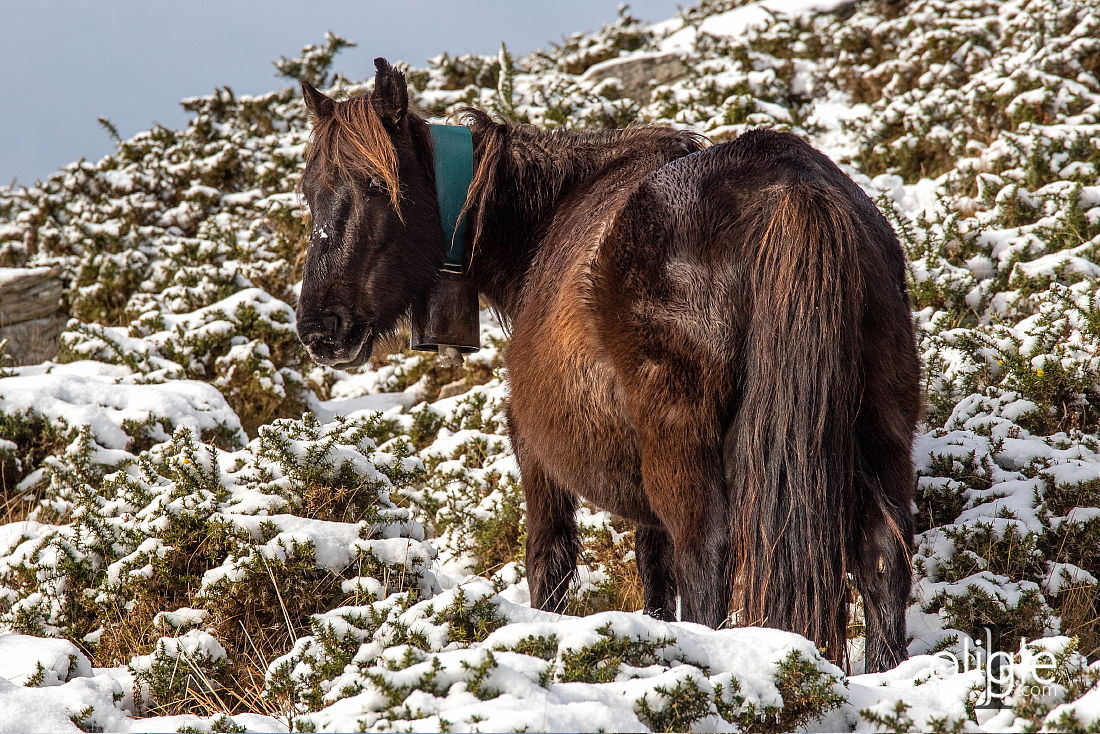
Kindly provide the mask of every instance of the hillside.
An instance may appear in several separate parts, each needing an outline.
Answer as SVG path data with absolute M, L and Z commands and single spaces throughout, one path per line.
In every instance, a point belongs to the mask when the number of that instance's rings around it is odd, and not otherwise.
M 844 165 L 892 221 L 906 249 L 928 408 L 913 450 L 919 476 L 909 661 L 884 674 L 862 675 L 860 611 L 850 631 L 853 671 L 840 671 L 801 636 L 760 628 L 715 630 L 643 617 L 630 526 L 590 507 L 580 511 L 586 548 L 570 616 L 532 611 L 524 576 L 522 490 L 505 429 L 507 333 L 485 311 L 482 352 L 446 370 L 395 341 L 366 367 L 346 373 L 311 364 L 295 336 L 293 303 L 309 229 L 308 210 L 295 190 L 309 133 L 295 78 L 346 96 L 366 91 L 371 75 L 351 80 L 331 73 L 331 58 L 348 43 L 336 35 L 276 63 L 287 85 L 263 96 L 239 96 L 226 88 L 182 102 L 193 115 L 185 129 L 154 128 L 123 141 L 100 162 L 77 161 L 31 188 L 0 189 L 0 268 L 56 267 L 68 320 L 57 360 L 18 368 L 0 362 L 0 731 L 547 730 L 1100 731 L 1100 16 L 1091 0 L 760 0 L 705 0 L 670 20 L 647 26 L 624 10 L 610 25 L 522 58 L 443 55 L 407 73 L 417 106 L 438 120 L 469 103 L 535 126 L 600 127 L 646 122 L 689 127 L 719 143 L 757 125 L 793 130 Z M 979 665 L 956 673 L 934 653 L 975 654 L 974 639 L 1015 654 L 994 686 Z M 991 689 L 1001 705 L 981 706 Z

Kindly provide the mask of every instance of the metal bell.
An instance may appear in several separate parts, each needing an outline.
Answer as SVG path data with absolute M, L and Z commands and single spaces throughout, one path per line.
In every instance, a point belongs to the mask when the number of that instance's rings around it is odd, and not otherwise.
M 444 270 L 440 272 L 439 279 L 425 301 L 414 309 L 411 315 L 410 334 L 410 347 L 415 350 L 440 353 L 441 361 L 461 364 L 462 356 L 480 350 L 480 331 L 478 294 L 472 283 L 462 275 Z

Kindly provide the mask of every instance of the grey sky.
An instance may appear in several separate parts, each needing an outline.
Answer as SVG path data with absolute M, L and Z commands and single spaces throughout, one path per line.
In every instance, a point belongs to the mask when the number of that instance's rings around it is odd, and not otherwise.
M 338 56 L 336 67 L 349 76 L 365 76 L 372 67 L 371 58 L 380 55 L 418 65 L 440 52 L 493 54 L 503 39 L 514 53 L 526 53 L 576 31 L 593 30 L 614 19 L 618 0 L 509 0 L 359 0 L 315 0 L 309 3 L 275 0 L 246 3 L 239 0 L 96 0 L 0 0 L 4 19 L 0 31 L 0 183 L 29 184 L 81 156 L 95 161 L 114 147 L 96 117 L 107 117 L 126 138 L 156 122 L 177 128 L 187 119 L 177 100 L 228 85 L 238 93 L 262 93 L 278 85 L 271 62 L 281 55 L 294 55 L 304 44 L 320 42 L 327 29 L 360 44 Z M 631 12 L 644 19 L 659 20 L 672 16 L 683 0 L 633 0 Z

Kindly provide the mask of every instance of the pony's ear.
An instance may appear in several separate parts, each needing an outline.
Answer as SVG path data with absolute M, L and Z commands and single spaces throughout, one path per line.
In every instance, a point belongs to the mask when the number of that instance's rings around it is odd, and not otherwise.
M 374 62 L 377 70 L 375 80 L 375 88 L 371 99 L 376 110 L 382 117 L 395 125 L 399 124 L 407 114 L 408 108 L 408 97 L 407 86 L 404 74 L 393 68 L 385 58 L 379 57 Z
M 318 90 L 309 83 L 303 80 L 301 85 L 306 106 L 315 119 L 319 120 L 330 116 L 335 110 L 335 101 Z

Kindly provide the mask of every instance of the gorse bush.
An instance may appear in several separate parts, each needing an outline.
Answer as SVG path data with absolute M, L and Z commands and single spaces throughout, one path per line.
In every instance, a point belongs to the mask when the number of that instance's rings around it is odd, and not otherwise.
M 39 514 L 55 525 L 30 525 L 15 541 L 0 567 L 0 580 L 9 595 L 0 604 L 0 619 L 15 630 L 35 634 L 60 634 L 83 642 L 97 659 L 110 664 L 129 663 L 142 683 L 147 707 L 187 709 L 193 699 L 164 699 L 180 680 L 164 680 L 164 657 L 184 643 L 160 636 L 165 631 L 157 619 L 201 619 L 201 630 L 181 630 L 187 635 L 218 633 L 217 644 L 203 647 L 212 666 L 202 674 L 219 687 L 248 682 L 239 666 L 258 666 L 261 682 L 266 661 L 297 638 L 298 628 L 312 614 L 390 590 L 434 590 L 424 564 L 435 552 L 420 545 L 424 529 L 388 499 L 391 491 L 419 476 L 423 469 L 402 439 L 390 439 L 385 452 L 370 437 L 380 432 L 376 417 L 321 425 L 309 417 L 304 421 L 281 421 L 268 426 L 243 450 L 230 453 L 197 441 L 189 430 L 181 429 L 169 441 L 137 455 L 102 449 L 85 430 L 63 455 L 46 464 Z M 340 496 L 334 514 L 355 520 L 343 522 L 307 517 L 320 494 Z M 130 659 L 139 653 L 148 656 L 138 664 Z
M 524 490 L 507 432 L 506 329 L 484 312 L 481 352 L 454 368 L 392 345 L 355 373 L 313 366 L 297 341 L 293 306 L 311 224 L 297 187 L 310 128 L 295 86 L 252 97 L 225 88 L 182 102 L 192 117 L 180 131 L 157 126 L 124 141 L 100 162 L 79 161 L 29 188 L 0 188 L 0 267 L 59 266 L 69 321 L 57 362 L 0 371 L 0 656 L 21 661 L 24 685 L 0 681 L 0 697 L 50 687 L 61 715 L 83 730 L 123 730 L 130 716 L 183 716 L 149 720 L 144 727 L 186 730 L 712 730 L 1095 730 L 1100 638 L 1100 140 L 1100 14 L 1085 0 L 863 2 L 792 14 L 737 0 L 706 0 L 663 23 L 648 26 L 624 8 L 609 25 L 526 56 L 442 54 L 407 73 L 416 107 L 440 120 L 469 104 L 545 128 L 653 123 L 687 127 L 722 142 L 758 125 L 792 130 L 827 151 L 874 198 L 903 241 L 927 406 L 913 454 L 917 472 L 914 590 L 907 618 L 912 656 L 962 652 L 987 635 L 1010 656 L 1014 676 L 997 713 L 977 709 L 981 672 L 953 674 L 928 655 L 881 675 L 863 675 L 860 607 L 851 629 L 852 671 L 840 671 L 800 636 L 766 629 L 712 630 L 644 618 L 630 524 L 585 505 L 578 514 L 584 546 L 567 616 L 531 610 L 525 576 Z M 322 43 L 275 62 L 280 74 L 345 96 L 365 92 L 370 82 L 333 73 L 332 58 L 351 43 L 330 33 Z M 1053 683 L 1040 688 L 1029 663 L 1043 650 L 1054 656 Z

